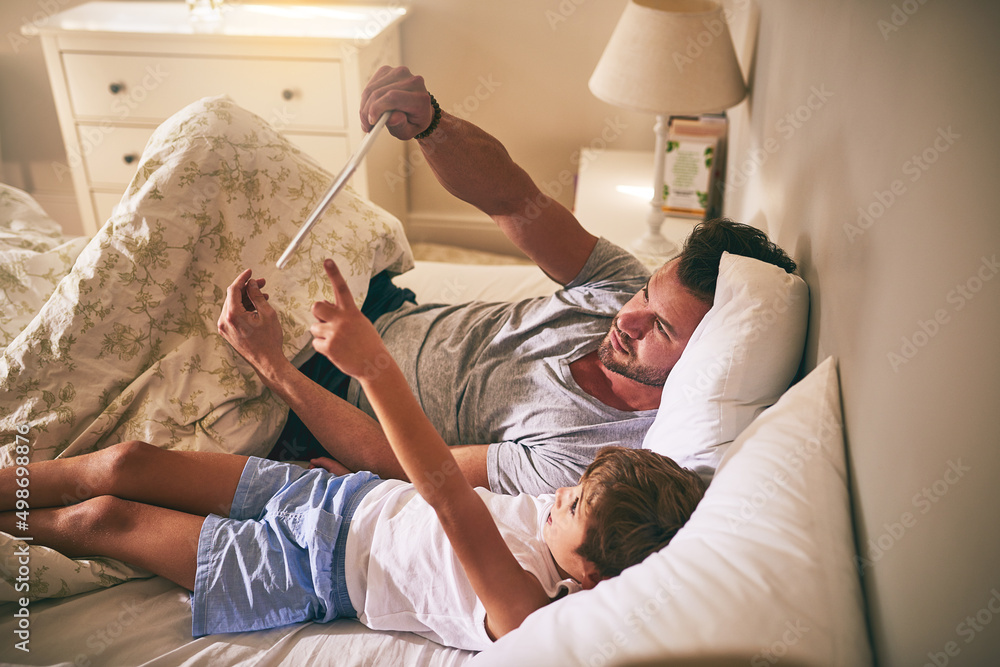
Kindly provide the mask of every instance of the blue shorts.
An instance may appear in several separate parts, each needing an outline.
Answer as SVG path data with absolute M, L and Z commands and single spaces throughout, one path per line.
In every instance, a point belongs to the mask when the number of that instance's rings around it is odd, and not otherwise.
M 336 476 L 319 469 L 307 470 L 298 466 L 252 457 L 245 466 L 235 493 L 229 519 L 210 514 L 200 531 L 194 592 L 192 596 L 192 635 L 198 637 L 208 634 L 259 630 L 305 621 L 327 622 L 338 617 L 356 617 L 346 588 L 344 556 L 349 522 L 364 495 L 383 480 L 368 472 Z

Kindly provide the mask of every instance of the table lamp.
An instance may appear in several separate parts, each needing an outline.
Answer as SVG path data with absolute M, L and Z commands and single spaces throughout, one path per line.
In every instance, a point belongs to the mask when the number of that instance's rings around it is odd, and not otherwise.
M 661 228 L 664 218 L 664 175 L 669 117 L 673 115 L 693 115 L 720 112 L 739 103 L 745 97 L 746 89 L 721 5 L 711 0 L 630 0 L 615 29 L 589 82 L 590 91 L 599 99 L 629 110 L 656 114 L 653 194 L 646 233 L 634 242 L 632 248 L 637 254 L 656 257 L 667 257 L 676 251 L 675 245 L 662 235 Z

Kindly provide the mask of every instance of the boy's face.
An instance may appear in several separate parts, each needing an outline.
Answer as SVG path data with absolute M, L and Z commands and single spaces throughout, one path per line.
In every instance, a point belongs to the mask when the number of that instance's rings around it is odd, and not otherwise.
M 565 578 L 573 578 L 585 589 L 593 588 L 600 579 L 595 566 L 575 552 L 583 543 L 588 525 L 587 507 L 583 497 L 583 485 L 559 488 L 555 493 L 555 500 L 549 517 L 543 528 L 543 536 L 554 559 L 561 576 Z

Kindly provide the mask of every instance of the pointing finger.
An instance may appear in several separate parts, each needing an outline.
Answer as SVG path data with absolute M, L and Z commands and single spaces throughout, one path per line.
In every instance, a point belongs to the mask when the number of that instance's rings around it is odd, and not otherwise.
M 324 261 L 324 267 L 333 287 L 338 306 L 348 308 L 348 304 L 354 305 L 353 298 L 351 291 L 335 263 L 331 258 Z

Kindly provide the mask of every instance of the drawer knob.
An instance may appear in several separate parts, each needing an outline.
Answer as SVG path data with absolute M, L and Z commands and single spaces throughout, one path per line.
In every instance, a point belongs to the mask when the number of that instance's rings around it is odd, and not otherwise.
M 133 153 L 134 154 L 127 154 L 123 156 L 123 161 L 127 164 L 131 164 L 137 160 L 139 156 Z
M 109 90 L 111 93 L 116 95 L 125 89 L 125 83 L 116 82 L 109 85 Z
M 291 100 L 294 96 L 294 91 L 290 89 L 284 89 L 282 92 L 282 97 L 286 100 Z

